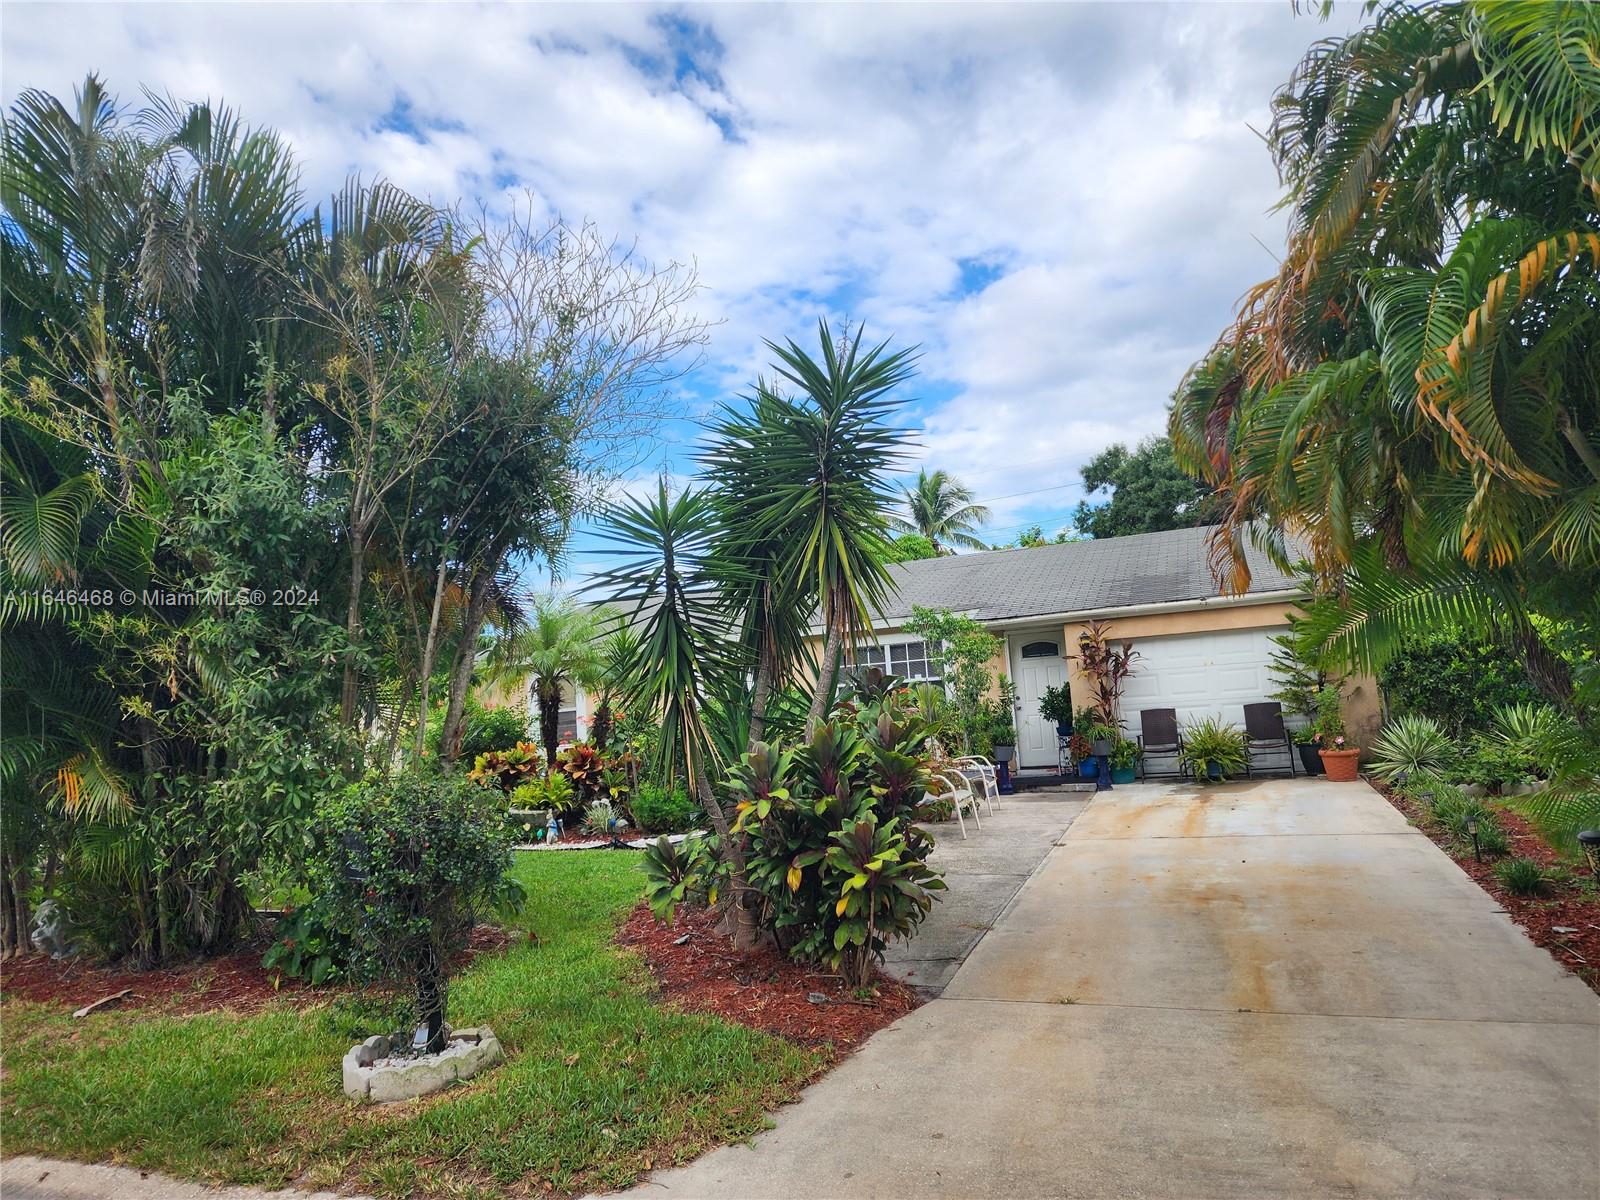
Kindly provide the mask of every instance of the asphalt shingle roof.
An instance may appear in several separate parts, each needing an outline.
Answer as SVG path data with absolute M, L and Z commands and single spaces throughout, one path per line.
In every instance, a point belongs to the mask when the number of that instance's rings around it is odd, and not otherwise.
M 913 606 L 946 609 L 990 621 L 1204 599 L 1220 594 L 1208 568 L 1205 527 L 941 557 L 895 565 L 891 570 L 896 591 L 880 614 L 888 624 L 909 616 Z M 1294 589 L 1296 580 L 1280 571 L 1254 547 L 1246 546 L 1252 574 L 1250 594 Z

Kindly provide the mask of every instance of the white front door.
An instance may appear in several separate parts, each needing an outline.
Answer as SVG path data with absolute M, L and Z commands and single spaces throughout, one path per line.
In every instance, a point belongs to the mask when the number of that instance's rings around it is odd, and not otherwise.
M 1016 717 L 1018 742 L 1018 764 L 1023 767 L 1055 768 L 1058 763 L 1058 741 L 1055 725 L 1040 714 L 1039 705 L 1046 688 L 1063 685 L 1067 679 L 1066 664 L 1061 652 L 1061 632 L 1057 630 L 1032 634 L 1010 634 L 1011 657 L 1018 700 Z

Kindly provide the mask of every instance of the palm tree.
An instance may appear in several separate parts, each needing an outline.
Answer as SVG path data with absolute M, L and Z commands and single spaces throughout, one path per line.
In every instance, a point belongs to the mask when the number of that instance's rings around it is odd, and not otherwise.
M 903 436 L 883 420 L 900 402 L 889 394 L 913 375 L 914 350 L 887 352 L 887 341 L 863 351 L 861 327 L 852 339 L 835 340 L 825 320 L 819 322 L 820 363 L 792 340 L 766 344 L 777 356 L 777 375 L 799 389 L 799 400 L 764 391 L 762 399 L 773 419 L 772 436 L 753 449 L 753 468 L 767 475 L 768 491 L 749 514 L 752 534 L 782 546 L 781 575 L 804 585 L 821 612 L 825 641 L 807 726 L 808 738 L 827 711 L 842 649 L 871 627 L 871 612 L 886 600 L 890 583 L 884 548 L 889 531 L 885 514 L 893 498 L 886 479 L 902 455 Z
M 559 736 L 559 715 L 564 687 L 592 687 L 600 681 L 604 665 L 601 617 L 567 599 L 547 595 L 534 598 L 526 623 L 513 634 L 497 642 L 490 652 L 488 679 L 530 689 L 539 710 L 540 737 L 552 772 L 555 768 Z
M 1546 617 L 1596 631 L 1593 597 L 1600 589 L 1600 403 L 1592 383 L 1600 364 L 1600 87 L 1591 51 L 1600 41 L 1600 10 L 1586 4 L 1471 3 L 1441 6 L 1384 5 L 1371 25 L 1343 39 L 1317 44 L 1277 98 L 1269 143 L 1287 187 L 1292 230 L 1283 269 L 1248 295 L 1239 319 L 1180 386 L 1169 422 L 1176 457 L 1217 488 L 1226 518 L 1212 539 L 1213 567 L 1233 591 L 1249 585 L 1243 542 L 1251 538 L 1283 562 L 1304 545 L 1320 587 L 1335 597 L 1322 632 L 1352 665 L 1373 667 L 1410 631 L 1432 622 L 1469 623 L 1501 641 L 1556 703 L 1572 703 L 1573 678 L 1540 632 Z
M 985 549 L 986 545 L 976 534 L 977 528 L 989 521 L 993 515 L 987 507 L 974 503 L 974 492 L 942 469 L 930 472 L 921 469 L 914 487 L 902 490 L 909 519 L 891 515 L 890 526 L 901 533 L 917 533 L 927 538 L 940 554 L 949 553 L 949 546 L 960 546 L 972 549 Z
M 745 725 L 745 750 L 750 750 L 765 737 L 766 713 L 770 695 L 793 681 L 797 667 L 805 661 L 807 628 L 815 609 L 815 598 L 785 563 L 785 553 L 794 532 L 761 520 L 768 506 L 772 477 L 767 448 L 783 438 L 788 412 L 761 380 L 743 409 L 727 407 L 711 428 L 712 440 L 700 462 L 712 486 L 718 522 L 706 564 L 726 607 L 728 625 L 738 630 L 740 640 L 756 667 L 747 705 L 739 702 L 742 691 L 729 696 L 729 702 L 749 715 Z
M 742 685 L 748 662 L 730 633 L 725 609 L 710 562 L 718 526 L 716 502 L 709 488 L 691 489 L 671 498 L 663 477 L 653 497 L 616 504 L 600 516 L 601 535 L 612 543 L 607 552 L 622 557 L 618 565 L 596 577 L 592 587 L 610 600 L 639 639 L 638 667 L 629 676 L 625 704 L 656 714 L 662 725 L 654 768 L 663 777 L 681 769 L 717 833 L 720 852 L 728 867 L 731 922 L 735 944 L 746 949 L 757 940 L 756 914 L 750 906 L 760 898 L 746 886 L 743 838 L 731 835 L 731 822 L 713 786 L 713 776 L 723 765 L 707 726 L 707 710 Z

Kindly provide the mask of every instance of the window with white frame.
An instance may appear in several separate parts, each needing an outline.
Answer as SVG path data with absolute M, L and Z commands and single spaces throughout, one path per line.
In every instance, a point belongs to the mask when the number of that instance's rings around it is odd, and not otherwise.
M 857 674 L 873 667 L 909 682 L 941 682 L 929 660 L 926 643 L 920 639 L 895 641 L 856 647 L 853 657 L 852 672 Z

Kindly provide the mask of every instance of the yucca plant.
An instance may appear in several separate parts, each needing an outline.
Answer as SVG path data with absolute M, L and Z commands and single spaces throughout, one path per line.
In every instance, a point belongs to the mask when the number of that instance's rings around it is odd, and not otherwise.
M 1400 781 L 1418 773 L 1439 771 L 1455 756 L 1455 745 L 1432 718 L 1415 715 L 1405 715 L 1389 722 L 1372 745 L 1369 766 L 1374 774 L 1387 781 Z

